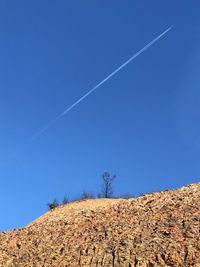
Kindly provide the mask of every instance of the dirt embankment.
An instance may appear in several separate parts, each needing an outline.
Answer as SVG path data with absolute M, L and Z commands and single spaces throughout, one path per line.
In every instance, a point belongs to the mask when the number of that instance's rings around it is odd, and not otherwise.
M 200 183 L 196 183 L 173 191 L 164 191 L 157 193 L 150 194 L 134 199 L 102 199 L 90 200 L 67 204 L 47 213 L 26 227 L 21 229 L 11 231 L 4 233 L 0 233 L 0 267 L 71 267 L 86 266 L 91 267 L 110 266 L 119 267 L 176 266 L 193 266 L 200 267 Z

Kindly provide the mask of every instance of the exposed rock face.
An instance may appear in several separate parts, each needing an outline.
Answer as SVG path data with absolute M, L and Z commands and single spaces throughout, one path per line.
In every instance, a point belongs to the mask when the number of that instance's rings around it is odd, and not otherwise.
M 0 266 L 3 267 L 43 267 L 65 267 L 69 266 L 73 267 L 84 266 L 98 267 L 103 266 L 125 267 L 166 266 L 200 266 L 200 183 L 187 186 L 177 190 L 150 194 L 134 199 L 125 200 L 123 199 L 104 199 L 90 200 L 68 204 L 47 213 L 31 224 L 24 228 L 4 233 L 0 233 Z

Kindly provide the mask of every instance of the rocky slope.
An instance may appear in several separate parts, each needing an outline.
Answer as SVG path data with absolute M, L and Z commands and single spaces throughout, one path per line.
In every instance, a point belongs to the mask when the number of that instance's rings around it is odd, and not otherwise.
M 67 204 L 47 213 L 26 227 L 21 229 L 11 231 L 4 233 L 0 233 L 0 266 L 3 267 L 68 267 L 89 266 L 93 267 L 108 266 L 140 267 L 151 266 L 200 266 L 200 183 L 190 185 L 174 191 L 164 191 L 157 193 L 150 194 L 134 199 L 105 199 L 89 200 Z

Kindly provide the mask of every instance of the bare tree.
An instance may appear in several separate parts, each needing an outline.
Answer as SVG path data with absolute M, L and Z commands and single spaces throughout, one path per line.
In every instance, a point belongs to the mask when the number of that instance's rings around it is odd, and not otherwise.
M 102 176 L 103 181 L 101 193 L 101 197 L 106 198 L 111 198 L 113 194 L 113 184 L 112 186 L 114 179 L 115 181 L 116 175 L 112 176 L 109 172 L 104 172 Z

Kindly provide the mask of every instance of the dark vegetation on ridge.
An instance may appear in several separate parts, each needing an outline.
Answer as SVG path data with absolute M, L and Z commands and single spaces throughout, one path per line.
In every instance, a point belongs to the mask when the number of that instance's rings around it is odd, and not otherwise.
M 77 201 L 81 201 L 89 199 L 106 198 L 131 198 L 135 197 L 134 195 L 130 194 L 128 194 L 120 196 L 115 196 L 113 192 L 113 182 L 115 181 L 116 177 L 116 175 L 112 175 L 108 172 L 104 172 L 102 176 L 102 181 L 101 190 L 99 193 L 95 194 L 90 192 L 84 191 L 83 192 L 81 195 L 73 199 L 68 198 L 66 195 L 64 196 L 62 201 L 60 202 L 59 202 L 56 197 L 51 203 L 50 201 L 47 205 L 49 210 L 52 210 L 61 205 L 65 205 L 69 203 Z

